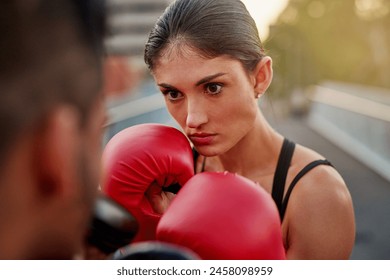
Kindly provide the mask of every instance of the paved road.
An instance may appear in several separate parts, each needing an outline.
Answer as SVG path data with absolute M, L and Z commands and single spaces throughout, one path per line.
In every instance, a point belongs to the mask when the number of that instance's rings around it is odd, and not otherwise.
M 390 259 L 390 183 L 358 161 L 335 146 L 313 130 L 309 128 L 304 118 L 291 118 L 289 119 L 276 119 L 270 120 L 273 126 L 285 136 L 301 144 L 314 149 L 329 159 L 341 174 L 349 187 L 353 200 L 355 212 L 357 232 L 355 246 L 352 254 L 351 259 L 366 260 L 375 260 Z

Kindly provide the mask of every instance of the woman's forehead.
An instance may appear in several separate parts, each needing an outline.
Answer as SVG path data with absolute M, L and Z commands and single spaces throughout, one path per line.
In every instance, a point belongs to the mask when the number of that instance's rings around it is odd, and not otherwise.
M 183 40 L 175 40 L 174 42 L 167 44 L 165 48 L 161 51 L 158 57 L 158 62 L 162 60 L 169 61 L 167 62 L 172 61 L 178 59 L 208 59 L 212 58 L 205 55 L 205 51 L 200 50 L 195 47 L 187 42 Z
M 168 76 L 174 73 L 181 73 L 184 75 L 193 75 L 198 72 L 201 75 L 210 75 L 216 72 L 229 72 L 233 71 L 238 67 L 242 68 L 241 63 L 237 60 L 233 59 L 228 56 L 219 56 L 212 58 L 206 58 L 196 54 L 191 55 L 183 56 L 164 56 L 160 57 L 155 66 L 153 73 L 160 76 Z
M 176 57 L 168 59 L 163 57 L 160 62 L 156 64 L 152 74 L 153 74 L 155 80 L 158 85 L 169 85 L 176 88 L 184 86 L 192 86 L 202 84 L 199 82 L 206 79 L 211 81 L 223 79 L 228 79 L 231 81 L 235 81 L 238 79 L 247 79 L 247 73 L 239 60 L 233 59 L 228 56 L 220 56 L 213 58 L 205 58 L 197 56 L 192 57 Z M 211 79 L 210 77 L 216 77 Z
M 166 47 L 160 54 L 155 64 L 154 70 L 159 69 L 157 68 L 176 67 L 183 65 L 192 66 L 191 68 L 199 67 L 201 65 L 216 66 L 223 64 L 223 65 L 230 64 L 240 64 L 239 60 L 235 59 L 230 56 L 226 55 L 222 55 L 214 56 L 207 55 L 207 52 L 199 50 L 192 46 L 187 44 L 174 44 L 176 45 Z

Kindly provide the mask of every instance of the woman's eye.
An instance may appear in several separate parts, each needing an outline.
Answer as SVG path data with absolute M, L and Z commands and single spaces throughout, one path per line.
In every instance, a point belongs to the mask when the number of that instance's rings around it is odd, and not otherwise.
M 210 83 L 205 86 L 205 89 L 206 93 L 210 94 L 211 95 L 215 95 L 220 93 L 222 89 L 222 85 L 215 83 Z
M 163 94 L 165 96 L 170 100 L 173 101 L 179 100 L 179 99 L 183 98 L 183 96 L 179 91 L 171 90 L 166 90 L 168 91 L 164 91 Z

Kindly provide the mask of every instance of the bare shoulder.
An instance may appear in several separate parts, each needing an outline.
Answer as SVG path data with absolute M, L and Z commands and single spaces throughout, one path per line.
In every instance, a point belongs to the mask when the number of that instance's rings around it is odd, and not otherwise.
M 290 258 L 309 259 L 344 259 L 349 258 L 353 247 L 355 235 L 355 227 L 353 206 L 351 196 L 347 187 L 341 175 L 332 166 L 320 165 L 311 170 L 299 180 L 291 195 L 287 209 L 284 224 L 286 232 L 286 236 L 285 241 L 288 246 L 288 254 Z M 307 148 L 297 145 L 291 169 L 290 181 L 305 166 L 312 161 L 325 158 L 323 156 Z
M 338 190 L 343 190 L 348 192 L 346 185 L 342 177 L 339 173 L 334 167 L 327 165 L 319 165 L 314 168 L 309 172 L 301 179 L 299 183 L 305 185 L 313 185 L 310 183 L 323 184 L 328 185 L 328 188 L 310 188 L 308 192 L 320 192 L 324 191 L 325 193 L 330 191 L 331 192 Z M 300 145 L 297 145 L 292 162 L 291 171 L 291 176 L 294 177 L 306 166 L 310 163 L 317 160 L 324 159 L 326 158 L 324 156 L 310 149 Z

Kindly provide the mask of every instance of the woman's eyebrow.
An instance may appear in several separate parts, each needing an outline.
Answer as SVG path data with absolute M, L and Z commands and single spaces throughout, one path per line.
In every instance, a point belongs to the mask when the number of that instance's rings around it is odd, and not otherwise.
M 163 88 L 170 89 L 178 90 L 175 88 L 175 87 L 169 84 L 165 83 L 160 83 L 157 85 Z
M 226 73 L 220 72 L 222 73 L 218 73 L 211 75 L 207 76 L 203 78 L 197 82 L 196 81 L 196 86 L 198 86 L 208 82 L 216 78 L 228 74 Z M 175 87 L 169 84 L 165 83 L 159 83 L 158 86 L 165 88 L 177 90 Z
M 207 76 L 203 78 L 196 83 L 196 86 L 198 86 L 208 82 L 216 78 L 226 74 L 227 73 L 220 72 L 222 73 L 218 73 L 208 76 Z

